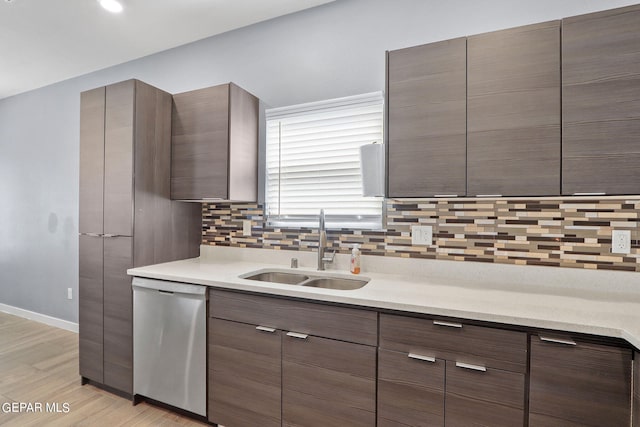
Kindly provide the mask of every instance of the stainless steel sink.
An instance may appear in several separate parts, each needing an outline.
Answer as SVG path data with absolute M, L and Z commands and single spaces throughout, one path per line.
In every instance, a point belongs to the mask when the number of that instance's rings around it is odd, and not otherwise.
M 314 278 L 307 281 L 301 284 L 302 286 L 322 288 L 326 289 L 343 290 L 352 290 L 361 288 L 368 283 L 368 280 L 348 279 L 344 278 L 326 277 L 320 278 Z
M 272 271 L 270 272 L 264 272 L 249 276 L 244 278 L 249 280 L 253 280 L 267 282 L 272 282 L 276 283 L 285 284 L 296 285 L 301 283 L 310 278 L 305 275 L 293 273 L 279 272 Z
M 338 290 L 352 290 L 361 288 L 367 284 L 370 279 L 366 278 L 357 279 L 346 276 L 342 277 L 322 274 L 304 274 L 278 270 L 264 270 L 246 273 L 238 277 L 257 281 L 293 285 Z

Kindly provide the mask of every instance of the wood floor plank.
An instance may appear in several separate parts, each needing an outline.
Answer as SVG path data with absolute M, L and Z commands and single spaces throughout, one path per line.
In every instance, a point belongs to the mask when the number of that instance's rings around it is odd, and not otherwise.
M 136 426 L 140 427 L 155 426 L 171 427 L 176 426 L 206 426 L 207 424 L 143 402 L 134 407 L 130 401 L 107 392 L 91 385 L 81 385 L 78 369 L 78 336 L 74 333 L 15 316 L 0 312 L 0 404 L 13 402 L 40 403 L 46 408 L 46 403 L 58 403 L 61 410 L 63 403 L 69 403 L 69 413 L 46 412 L 30 413 L 10 413 L 0 412 L 0 425 L 9 427 L 50 426 L 56 427 L 81 426 Z

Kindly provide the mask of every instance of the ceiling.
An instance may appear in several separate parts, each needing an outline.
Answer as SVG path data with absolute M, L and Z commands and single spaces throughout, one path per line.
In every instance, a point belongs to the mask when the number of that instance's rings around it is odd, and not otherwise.
M 97 0 L 0 0 L 0 91 L 0 99 L 151 54 L 238 28 L 330 2 L 335 0 L 122 0 L 125 10 L 119 14 L 113 14 L 102 9 Z

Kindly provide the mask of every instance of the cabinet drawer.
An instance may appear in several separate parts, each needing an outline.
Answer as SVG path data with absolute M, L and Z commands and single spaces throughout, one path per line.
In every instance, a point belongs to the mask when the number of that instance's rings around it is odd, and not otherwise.
M 526 373 L 527 353 L 527 335 L 523 332 L 510 331 L 494 328 L 474 326 L 460 323 L 442 322 L 438 320 L 414 318 L 403 316 L 380 314 L 380 347 L 386 349 L 409 353 L 418 353 L 438 358 L 522 373 Z
M 265 296 L 254 295 L 210 289 L 210 316 L 223 319 L 270 327 L 283 330 L 365 344 L 373 346 L 377 345 L 377 313 L 372 311 L 332 306 L 319 303 L 310 303 Z
M 529 426 L 579 425 L 584 426 L 627 426 L 631 417 L 631 383 L 632 353 L 630 349 L 582 342 L 565 338 L 538 336 L 533 335 L 531 339 L 531 355 L 529 403 Z M 550 338 L 557 342 L 547 341 Z
M 444 417 L 445 361 L 440 359 L 428 360 L 419 359 L 420 355 L 411 355 L 404 353 L 381 349 L 378 353 L 378 426 L 395 426 L 399 425 L 422 426 L 444 426 Z
M 448 425 L 455 426 L 484 425 L 498 427 L 519 427 L 523 425 L 525 418 L 524 410 L 525 392 L 525 374 L 487 368 L 481 370 L 459 367 L 452 361 L 446 361 L 446 411 L 445 416 Z

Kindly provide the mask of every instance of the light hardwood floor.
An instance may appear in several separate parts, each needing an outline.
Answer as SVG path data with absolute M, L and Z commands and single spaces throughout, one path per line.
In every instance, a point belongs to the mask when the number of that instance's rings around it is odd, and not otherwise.
M 25 427 L 32 426 L 207 426 L 205 424 L 143 402 L 135 406 L 128 400 L 109 393 L 90 385 L 81 385 L 78 370 L 78 335 L 70 332 L 36 322 L 0 312 L 0 425 Z M 39 403 L 43 404 L 43 413 L 6 413 L 3 409 L 12 402 Z M 46 412 L 45 403 L 69 403 L 69 413 Z

